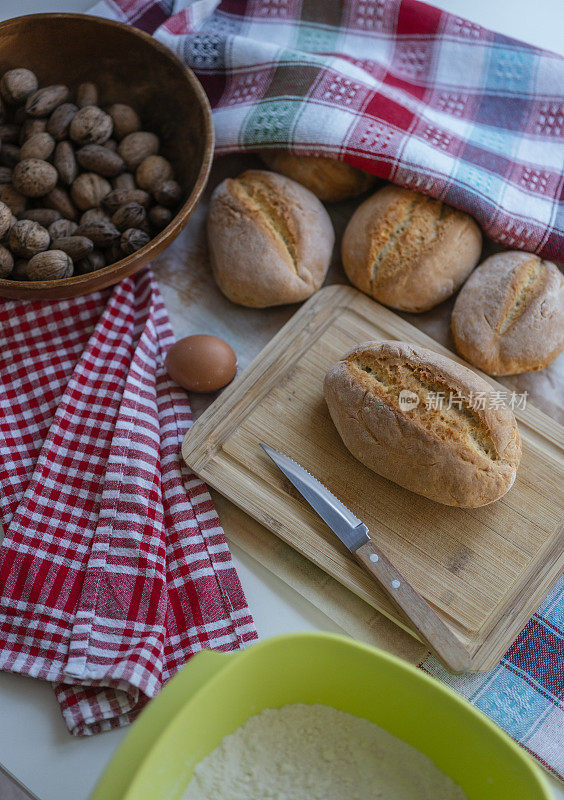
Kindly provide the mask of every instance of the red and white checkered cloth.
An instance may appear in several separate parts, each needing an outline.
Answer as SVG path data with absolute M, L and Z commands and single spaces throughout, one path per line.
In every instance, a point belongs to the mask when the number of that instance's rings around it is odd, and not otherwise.
M 186 394 L 170 381 L 164 370 L 164 356 L 174 337 L 153 275 L 148 269 L 113 288 L 75 299 L 50 302 L 0 301 L 0 520 L 6 532 L 0 550 L 0 668 L 52 681 L 67 725 L 73 734 L 91 734 L 129 723 L 192 654 L 203 648 L 232 650 L 257 637 L 220 523 L 205 485 L 183 465 L 179 446 L 192 418 Z
M 128 22 L 149 32 L 176 52 L 199 76 L 213 106 L 217 153 L 284 147 L 298 155 L 319 154 L 343 160 L 390 181 L 429 194 L 473 215 L 489 237 L 508 247 L 531 251 L 558 262 L 564 260 L 563 168 L 564 164 L 564 59 L 415 0 L 221 0 L 100 0 L 91 12 Z

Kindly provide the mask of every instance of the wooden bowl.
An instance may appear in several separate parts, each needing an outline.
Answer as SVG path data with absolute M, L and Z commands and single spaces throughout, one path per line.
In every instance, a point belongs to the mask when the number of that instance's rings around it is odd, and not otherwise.
M 178 235 L 192 214 L 207 182 L 213 154 L 214 138 L 211 110 L 206 96 L 197 78 L 169 49 L 145 33 L 121 23 L 79 14 L 50 13 L 23 16 L 0 23 L 0 74 L 15 67 L 29 68 L 37 74 L 40 87 L 55 83 L 64 83 L 75 89 L 81 82 L 94 81 L 99 89 L 101 106 L 120 101 L 132 105 L 139 113 L 144 129 L 155 132 L 161 139 L 161 152 L 170 162 L 186 199 L 169 225 L 137 252 L 95 272 L 58 280 L 29 282 L 0 279 L 0 296 L 22 299 L 61 299 L 88 293 L 109 286 L 134 273 L 156 258 Z

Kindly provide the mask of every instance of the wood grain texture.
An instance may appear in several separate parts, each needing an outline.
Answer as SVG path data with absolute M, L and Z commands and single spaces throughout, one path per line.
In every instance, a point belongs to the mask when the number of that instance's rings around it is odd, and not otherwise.
M 475 510 L 441 506 L 381 478 L 356 461 L 344 447 L 329 416 L 321 390 L 326 369 L 353 345 L 371 339 L 403 339 L 457 357 L 401 318 L 349 287 L 336 286 L 323 289 L 307 302 L 250 365 L 193 426 L 184 438 L 183 455 L 188 464 L 217 490 L 358 595 L 408 630 L 409 626 L 382 591 L 350 555 L 257 445 L 261 440 L 296 459 L 338 495 L 369 528 L 378 545 L 420 594 L 438 611 L 468 649 L 474 671 L 492 668 L 536 609 L 564 566 L 564 530 L 561 522 L 564 428 L 532 406 L 515 411 L 523 441 L 523 458 L 514 488 L 498 502 Z M 483 375 L 497 390 L 504 391 L 504 386 Z
M 380 584 L 395 607 L 404 615 L 421 640 L 425 642 L 447 669 L 457 673 L 468 672 L 472 668 L 471 658 L 463 643 L 430 604 L 415 590 L 378 547 L 372 538 L 357 549 L 354 554 L 356 559 Z
M 29 282 L 0 279 L 0 296 L 21 299 L 62 299 L 88 293 L 114 284 L 154 260 L 178 235 L 187 223 L 201 196 L 208 178 L 213 154 L 214 135 L 209 102 L 197 78 L 170 49 L 139 29 L 122 23 L 80 14 L 29 14 L 0 23 L 0 74 L 11 68 L 27 67 L 36 73 L 40 87 L 61 82 L 74 90 L 81 82 L 94 81 L 100 91 L 100 105 L 105 106 L 116 102 L 129 103 L 139 112 L 144 128 L 159 135 L 162 153 L 171 163 L 184 194 L 184 202 L 168 226 L 137 252 L 95 272 L 59 280 Z
M 210 494 L 222 523 L 229 543 L 237 557 L 239 549 L 334 622 L 349 636 L 370 645 L 387 651 L 415 665 L 422 663 L 428 655 L 428 649 L 426 645 L 368 604 L 312 562 L 213 489 Z

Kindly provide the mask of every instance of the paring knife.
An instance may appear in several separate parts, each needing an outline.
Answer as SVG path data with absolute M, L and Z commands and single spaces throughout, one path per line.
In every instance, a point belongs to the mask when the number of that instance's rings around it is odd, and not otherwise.
M 389 561 L 369 535 L 367 526 L 360 520 L 318 480 L 292 459 L 269 446 L 261 443 L 261 447 L 358 561 L 377 581 L 397 608 L 407 616 L 422 639 L 445 665 L 454 672 L 462 672 L 471 670 L 470 655 L 452 631 L 432 608 Z

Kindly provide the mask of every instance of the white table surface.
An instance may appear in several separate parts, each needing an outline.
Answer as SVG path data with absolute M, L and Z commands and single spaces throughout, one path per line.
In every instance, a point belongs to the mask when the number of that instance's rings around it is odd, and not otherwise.
M 41 800 L 86 800 L 96 780 L 127 732 L 127 728 L 88 738 L 76 739 L 67 733 L 50 686 L 40 681 L 0 672 L 0 762 Z M 234 559 L 261 637 L 294 631 L 317 630 L 343 633 L 339 627 L 275 576 L 237 548 L 233 547 Z M 529 0 L 434 0 L 434 4 L 500 32 L 558 52 L 563 52 L 564 0 L 536 0 L 533 5 Z M 0 20 L 23 14 L 45 11 L 82 11 L 92 5 L 92 0 L 0 0 Z M 12 794 L 0 775 L 0 800 L 20 800 L 19 795 Z M 552 780 L 555 799 L 564 800 L 564 788 Z

